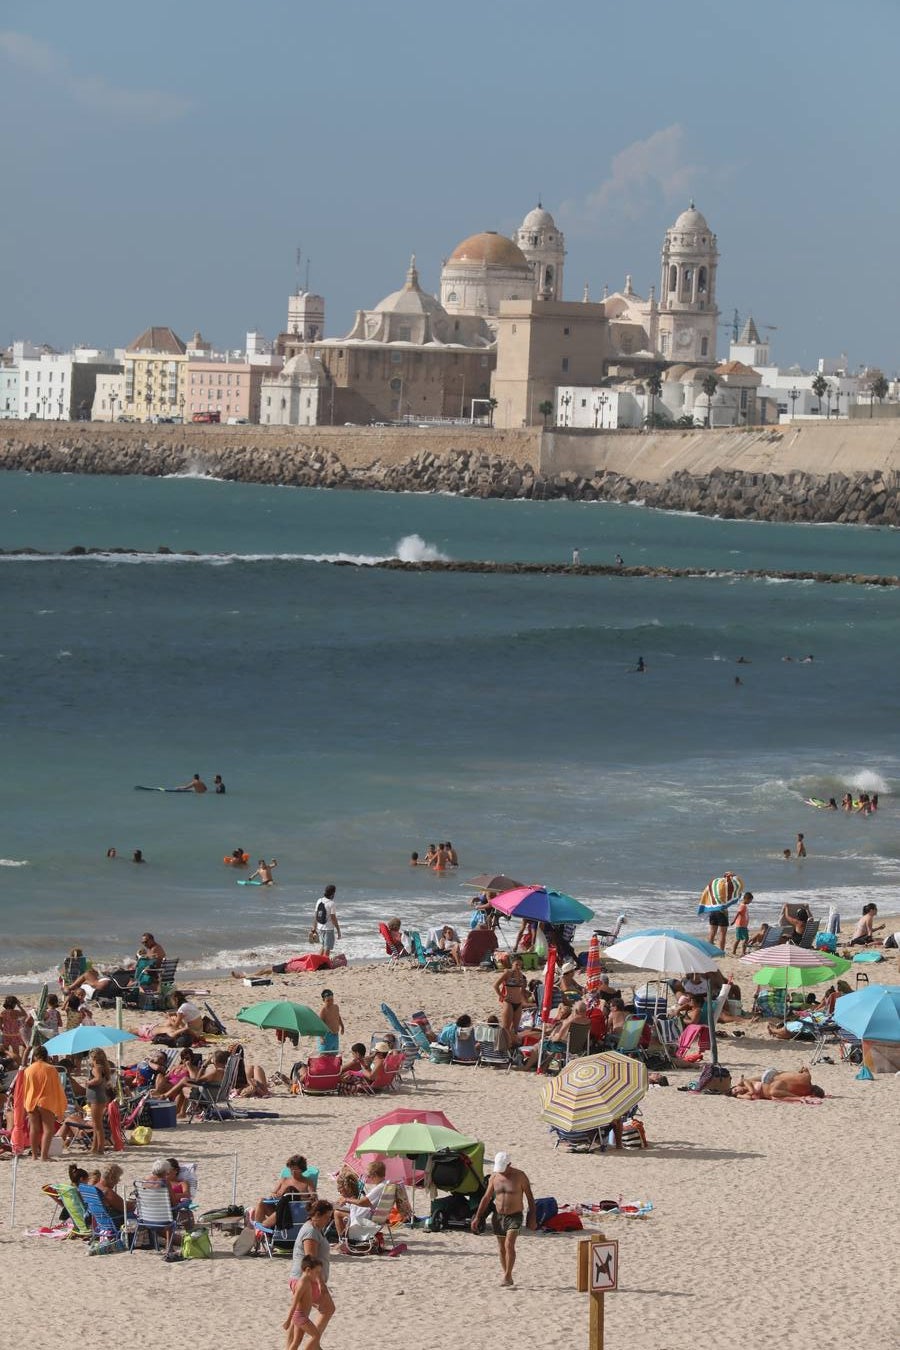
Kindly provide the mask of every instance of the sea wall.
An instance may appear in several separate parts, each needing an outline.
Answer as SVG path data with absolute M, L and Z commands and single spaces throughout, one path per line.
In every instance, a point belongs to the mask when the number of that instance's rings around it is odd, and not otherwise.
M 0 422 L 0 468 L 44 472 L 164 475 L 191 472 L 240 481 L 365 490 L 448 492 L 481 497 L 634 501 L 661 508 L 732 517 L 815 522 L 831 521 L 900 525 L 900 425 L 875 419 L 864 424 L 837 423 L 728 431 L 671 431 L 646 434 L 464 428 L 315 428 L 201 427 Z

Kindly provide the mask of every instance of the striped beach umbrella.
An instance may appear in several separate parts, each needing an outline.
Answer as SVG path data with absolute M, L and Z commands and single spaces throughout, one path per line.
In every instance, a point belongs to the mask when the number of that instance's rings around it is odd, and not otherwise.
M 574 1059 L 555 1077 L 545 1079 L 541 1086 L 541 1118 L 551 1125 L 568 1132 L 586 1131 L 608 1125 L 631 1111 L 645 1095 L 648 1089 L 647 1069 L 643 1062 L 612 1051 Z
M 599 936 L 595 933 L 590 940 L 586 969 L 585 991 L 589 995 L 594 995 L 598 992 L 600 985 L 601 966 L 600 955 Z
M 714 878 L 708 883 L 701 895 L 698 907 L 698 914 L 708 913 L 714 910 L 725 909 L 738 902 L 744 892 L 744 884 L 741 878 L 732 872 L 725 872 L 722 876 Z
M 803 948 L 791 943 L 782 943 L 771 947 L 749 953 L 741 958 L 742 963 L 755 968 L 772 968 L 776 967 L 797 968 L 830 967 L 836 976 L 843 974 L 852 964 L 844 958 L 818 950 Z

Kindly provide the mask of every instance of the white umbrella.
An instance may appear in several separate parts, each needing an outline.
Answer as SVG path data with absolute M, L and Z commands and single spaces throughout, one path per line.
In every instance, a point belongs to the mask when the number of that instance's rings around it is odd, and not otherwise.
M 717 958 L 704 952 L 692 943 L 663 933 L 627 937 L 605 949 L 605 956 L 639 968 L 678 975 L 709 972 L 719 969 Z M 717 1063 L 717 1046 L 712 1011 L 712 1001 L 707 990 L 707 1012 L 711 1051 L 713 1063 Z

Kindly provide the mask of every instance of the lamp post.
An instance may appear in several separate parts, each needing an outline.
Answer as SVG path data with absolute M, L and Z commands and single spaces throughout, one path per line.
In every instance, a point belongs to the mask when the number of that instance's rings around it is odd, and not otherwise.
M 800 391 L 795 386 L 790 389 L 788 397 L 791 399 L 791 419 L 794 420 L 794 411 L 796 402 L 800 395 Z
M 146 419 L 149 423 L 151 415 L 152 393 L 149 384 L 145 392 Z
M 111 391 L 109 395 L 110 415 L 110 421 L 111 423 L 115 421 L 115 417 L 114 413 L 117 397 L 115 393 Z
M 600 395 L 595 399 L 594 406 L 595 417 L 594 422 L 595 430 L 598 426 L 598 415 L 599 417 L 599 426 L 602 430 L 604 426 L 604 419 L 605 407 L 610 400 L 606 393 Z
M 560 401 L 563 407 L 563 426 L 570 426 L 569 410 L 572 400 L 572 394 L 567 392 L 566 394 L 562 396 Z
M 840 418 L 840 400 L 842 391 L 839 386 L 834 392 L 835 408 L 835 417 Z

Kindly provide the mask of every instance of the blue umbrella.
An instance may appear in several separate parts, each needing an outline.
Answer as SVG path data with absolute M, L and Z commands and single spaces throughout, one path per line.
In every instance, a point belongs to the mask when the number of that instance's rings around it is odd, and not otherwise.
M 553 925 L 568 923 L 580 923 L 593 918 L 593 911 L 572 897 L 544 887 L 527 886 L 513 889 L 496 896 L 491 902 L 493 908 L 511 917 L 549 923 Z
M 632 935 L 636 937 L 645 936 L 662 936 L 671 938 L 675 940 L 686 942 L 697 948 L 703 955 L 708 956 L 720 957 L 722 953 L 719 948 L 701 937 L 697 937 L 673 928 L 659 927 L 651 927 L 635 931 Z
M 85 1053 L 96 1048 L 107 1048 L 119 1043 L 137 1039 L 132 1033 L 111 1027 L 95 1026 L 81 1026 L 52 1037 L 43 1044 L 49 1055 L 56 1056 L 75 1055 Z
M 900 986 L 872 985 L 836 999 L 833 1018 L 840 1027 L 861 1039 L 896 1043 L 900 1043 Z

